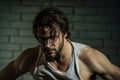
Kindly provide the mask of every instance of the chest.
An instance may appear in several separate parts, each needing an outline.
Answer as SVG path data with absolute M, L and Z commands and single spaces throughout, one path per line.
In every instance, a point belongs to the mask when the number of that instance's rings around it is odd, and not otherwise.
M 42 71 L 42 72 L 44 72 L 44 70 L 47 71 L 47 73 L 44 73 L 49 75 L 54 74 L 54 71 L 57 70 L 57 72 L 59 73 L 59 72 L 63 72 L 62 74 L 64 74 L 64 75 L 69 77 L 70 76 L 71 78 L 73 78 L 73 75 L 76 76 L 78 75 L 79 78 L 82 80 L 92 80 L 90 78 L 92 76 L 92 73 L 89 69 L 82 61 L 79 60 L 79 62 L 78 63 L 79 65 L 78 66 L 79 66 L 79 69 L 78 69 L 79 70 L 77 74 L 77 70 L 76 69 L 77 69 L 77 66 L 76 67 L 74 66 L 74 68 L 72 67 L 72 68 L 70 67 L 69 68 L 62 65 L 60 65 L 57 68 L 55 68 L 57 66 L 49 65 L 49 68 L 50 70 L 53 70 L 53 72 L 49 72 L 49 70 L 46 70 L 45 66 L 40 66 L 38 67 L 38 70 L 40 70 L 40 72 Z M 39 71 L 38 71 L 38 74 L 40 74 Z M 56 77 L 56 75 L 52 75 Z M 66 74 L 67 71 L 69 72 Z M 60 76 L 63 76 L 63 75 L 60 75 Z M 57 69 L 59 67 L 59 69 Z M 34 70 L 33 72 L 35 72 Z M 64 74 L 64 72 L 66 73 Z M 72 69 L 74 69 L 72 70 Z M 51 73 L 49 74 L 49 73 Z M 73 65 L 73 64 L 72 64 Z M 74 71 L 73 70 L 74 70 Z M 71 75 L 70 74 L 71 74 Z M 76 78 L 77 78 L 77 77 Z M 76 80 L 77 80 L 77 79 Z

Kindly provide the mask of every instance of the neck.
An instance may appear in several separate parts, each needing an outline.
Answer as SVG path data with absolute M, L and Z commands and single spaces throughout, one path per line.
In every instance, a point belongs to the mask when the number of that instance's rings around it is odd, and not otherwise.
M 60 58 L 64 58 L 69 56 L 70 54 L 71 56 L 72 51 L 72 47 L 70 42 L 66 39 L 65 38 L 63 47 L 60 53 Z
M 59 58 L 57 58 L 49 63 L 55 68 L 61 71 L 66 71 L 68 67 L 69 63 L 70 65 L 70 61 L 72 54 L 72 45 L 71 44 L 67 39 L 64 44 L 64 46 L 60 53 L 60 54 Z
M 62 65 L 66 64 L 70 64 L 69 63 L 72 53 L 72 46 L 70 42 L 66 39 L 64 41 L 63 47 L 60 52 L 59 56 L 57 57 L 56 58 L 53 62 L 55 62 L 56 64 L 56 62 L 60 64 L 64 64 Z

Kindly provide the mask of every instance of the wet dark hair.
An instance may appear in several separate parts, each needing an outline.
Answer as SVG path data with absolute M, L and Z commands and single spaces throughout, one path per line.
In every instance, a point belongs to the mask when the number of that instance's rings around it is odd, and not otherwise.
M 63 34 L 68 33 L 67 39 L 69 35 L 69 30 L 68 21 L 64 13 L 58 9 L 54 7 L 50 7 L 48 8 L 47 8 L 38 13 L 33 21 L 33 33 L 37 40 L 38 40 L 38 38 L 37 31 L 38 27 L 46 27 L 46 26 L 50 28 L 52 30 L 50 31 L 55 31 L 55 27 L 56 25 L 59 29 L 60 27 L 60 29 Z

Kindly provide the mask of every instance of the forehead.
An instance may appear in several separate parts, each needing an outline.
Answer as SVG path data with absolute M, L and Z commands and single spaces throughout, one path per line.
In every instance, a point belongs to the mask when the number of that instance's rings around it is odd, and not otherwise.
M 38 36 L 45 37 L 47 37 L 59 34 L 60 33 L 60 29 L 58 28 L 50 29 L 52 28 L 46 27 L 38 27 L 37 32 Z

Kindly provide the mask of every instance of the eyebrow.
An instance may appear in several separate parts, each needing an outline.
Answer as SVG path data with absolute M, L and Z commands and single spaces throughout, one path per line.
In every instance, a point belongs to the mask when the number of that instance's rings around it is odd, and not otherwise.
M 38 38 L 43 39 L 49 39 L 53 37 L 58 37 L 60 35 L 58 34 L 59 35 L 48 36 L 50 37 L 45 37 L 37 36 Z

